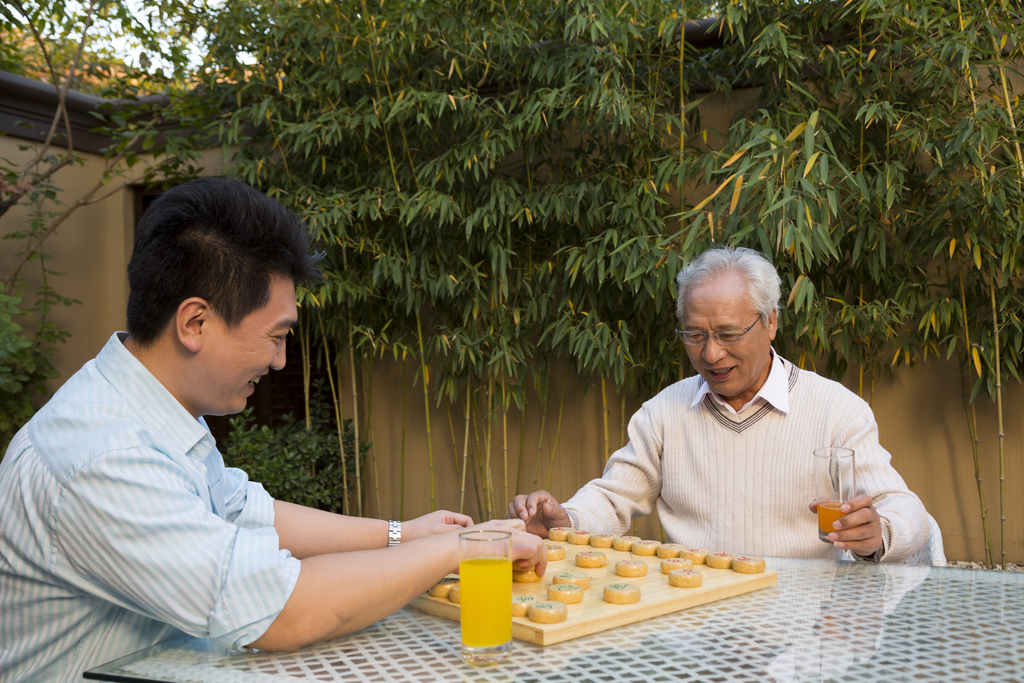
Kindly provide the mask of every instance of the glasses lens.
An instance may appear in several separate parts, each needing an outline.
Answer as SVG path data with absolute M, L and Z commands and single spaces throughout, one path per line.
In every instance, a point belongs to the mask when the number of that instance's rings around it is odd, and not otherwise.
M 738 343 L 746 333 L 742 331 L 726 331 L 724 332 L 720 332 L 715 335 L 716 341 L 721 345 L 732 345 Z
M 701 333 L 683 331 L 681 334 L 684 343 L 688 345 L 698 346 L 703 344 L 707 335 Z

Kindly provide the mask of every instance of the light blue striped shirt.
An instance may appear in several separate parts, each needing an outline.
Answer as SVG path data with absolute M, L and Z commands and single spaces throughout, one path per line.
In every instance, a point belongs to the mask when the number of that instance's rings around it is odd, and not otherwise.
M 0 466 L 0 681 L 74 681 L 84 670 L 184 632 L 236 649 L 260 638 L 282 609 L 298 579 L 300 562 L 279 546 L 271 497 L 239 469 L 226 468 L 204 421 L 194 419 L 121 343 L 120 333 L 113 335 L 98 356 L 73 376 L 13 439 Z

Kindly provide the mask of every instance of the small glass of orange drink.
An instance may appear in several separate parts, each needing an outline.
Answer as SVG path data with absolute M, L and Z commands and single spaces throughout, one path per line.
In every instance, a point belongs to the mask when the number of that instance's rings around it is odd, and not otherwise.
M 845 515 L 839 507 L 857 495 L 855 459 L 855 454 L 852 449 L 840 447 L 826 447 L 814 450 L 813 474 L 815 487 L 819 532 L 819 539 L 825 542 L 831 543 L 828 534 L 836 530 L 833 524 Z
M 511 654 L 512 628 L 512 573 L 511 532 L 480 530 L 460 533 L 460 562 L 459 569 L 461 593 L 460 606 L 462 657 L 468 663 L 474 665 L 491 665 L 507 660 Z

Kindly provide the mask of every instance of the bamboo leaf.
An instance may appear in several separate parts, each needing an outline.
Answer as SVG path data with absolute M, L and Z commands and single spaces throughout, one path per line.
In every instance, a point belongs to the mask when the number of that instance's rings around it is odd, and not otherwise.
M 792 305 L 795 300 L 798 293 L 802 284 L 805 279 L 805 275 L 800 274 L 794 284 L 786 303 L 787 307 Z
M 802 122 L 795 127 L 789 134 L 785 139 L 785 142 L 791 142 L 797 138 L 804 131 L 807 126 L 807 122 Z
M 709 196 L 699 203 L 693 210 L 695 212 L 699 211 L 711 201 L 728 186 L 737 175 L 735 174 L 728 178 Z
M 735 211 L 739 201 L 741 192 L 743 185 L 743 176 L 739 174 L 735 182 L 729 209 L 728 213 L 731 214 Z
M 803 179 L 807 176 L 814 164 L 816 160 L 820 154 L 820 152 L 815 152 L 808 160 L 804 168 L 802 175 Z
M 745 155 L 749 148 L 745 148 L 733 154 L 722 166 L 723 169 L 728 167 Z

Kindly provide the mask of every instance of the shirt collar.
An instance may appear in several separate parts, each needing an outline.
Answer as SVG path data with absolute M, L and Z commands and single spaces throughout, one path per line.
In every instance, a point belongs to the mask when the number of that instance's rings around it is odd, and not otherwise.
M 124 332 L 115 332 L 96 358 L 97 369 L 134 409 L 146 425 L 155 432 L 161 434 L 161 440 L 177 452 L 185 454 L 196 463 L 202 464 L 214 447 L 214 440 L 203 421 L 195 419 L 159 381 L 123 344 L 128 335 Z
M 789 389 L 788 372 L 785 366 L 786 362 L 771 348 L 772 362 L 768 378 L 753 398 L 738 411 L 735 410 L 710 388 L 706 381 L 702 381 L 696 395 L 689 407 L 695 407 L 703 400 L 705 395 L 710 394 L 715 401 L 734 414 L 743 412 L 756 402 L 761 401 L 767 402 L 784 414 L 789 414 Z

